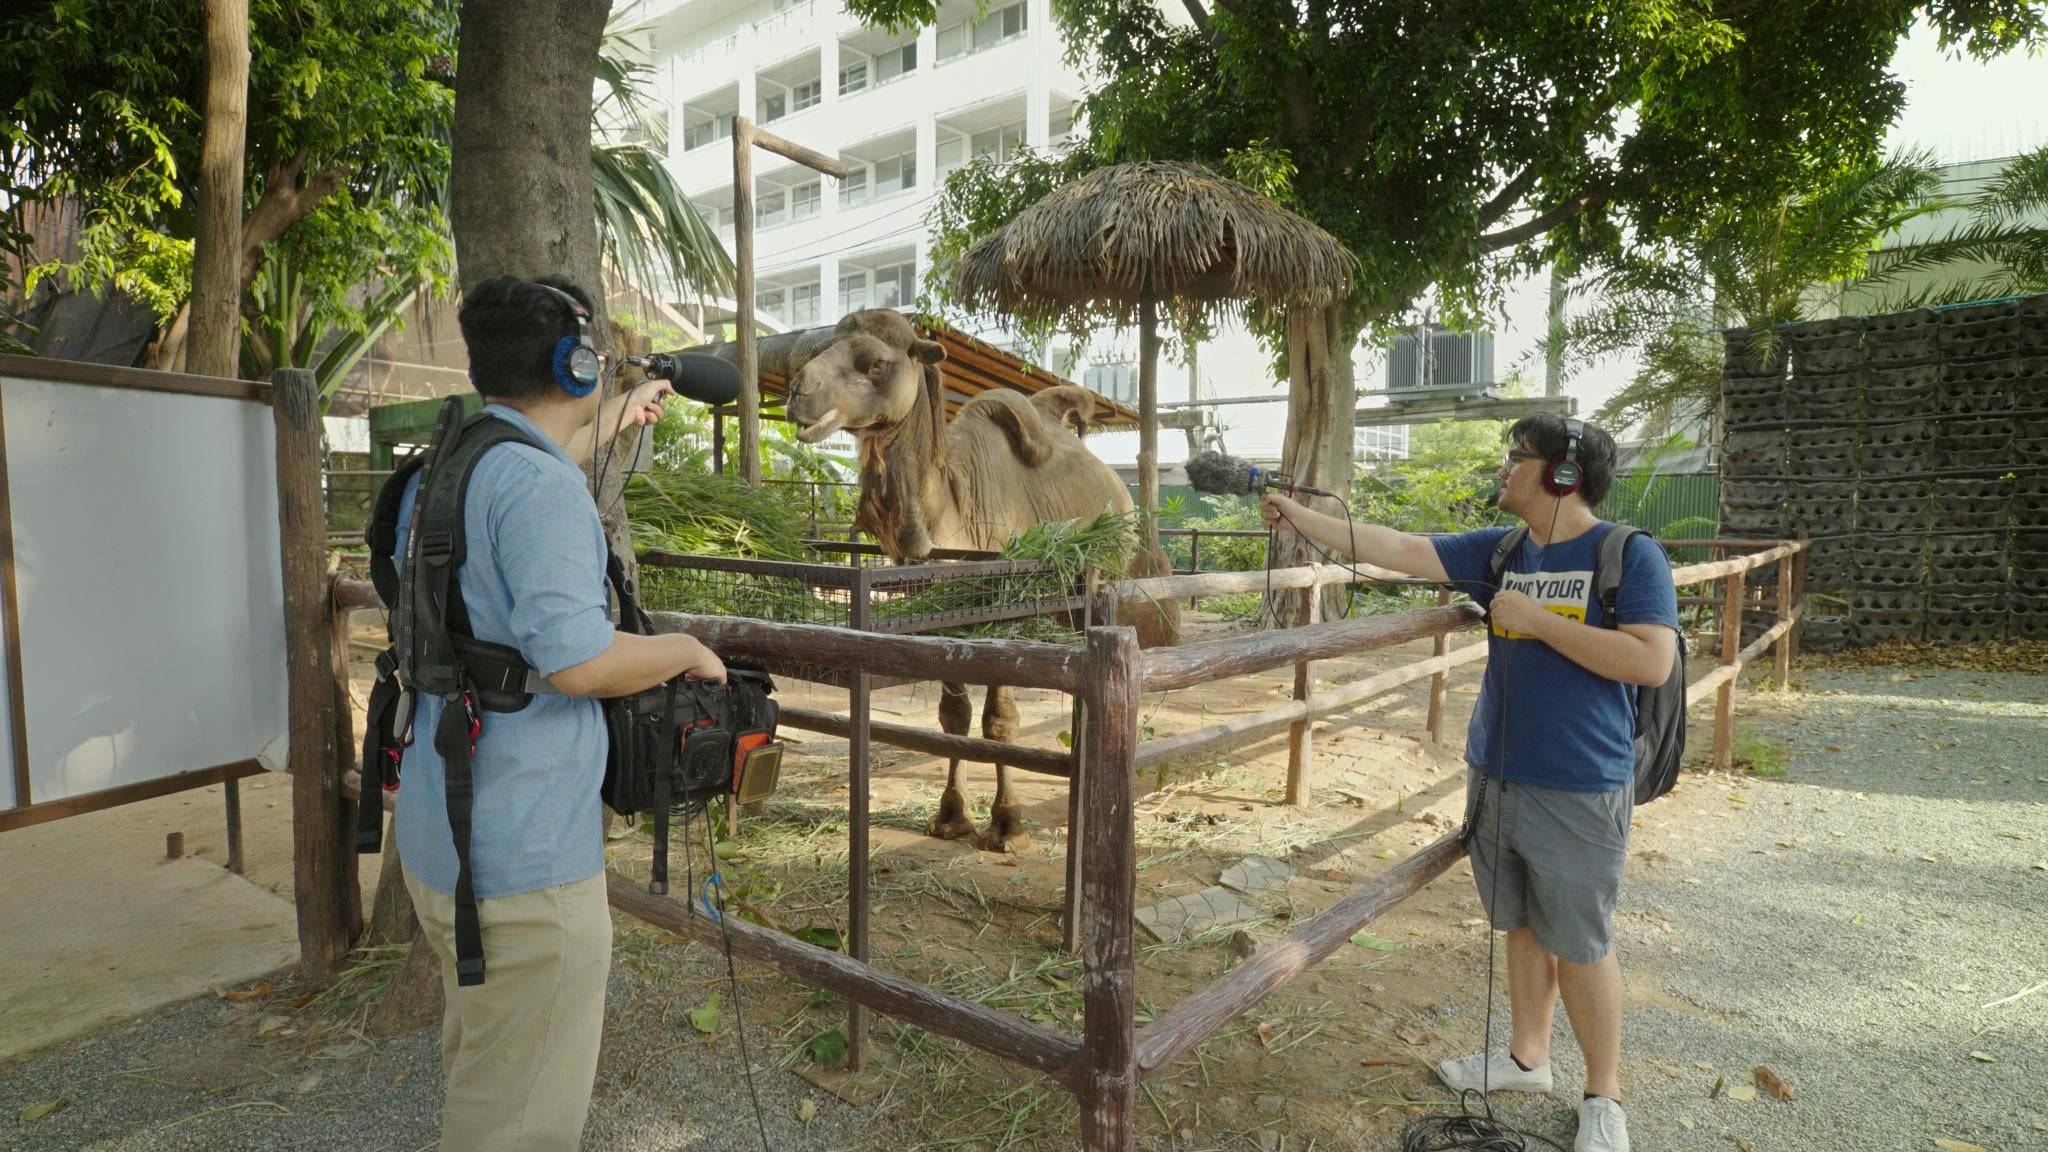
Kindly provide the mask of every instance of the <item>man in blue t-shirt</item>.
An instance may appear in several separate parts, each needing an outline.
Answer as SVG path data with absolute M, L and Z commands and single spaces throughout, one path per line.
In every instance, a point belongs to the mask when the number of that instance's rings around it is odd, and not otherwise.
M 1611 436 L 1597 428 L 1547 414 L 1517 421 L 1499 475 L 1498 506 L 1527 524 L 1527 537 L 1507 561 L 1498 591 L 1491 582 L 1491 557 L 1510 530 L 1500 527 L 1434 538 L 1338 519 L 1272 493 L 1262 500 L 1265 520 L 1369 564 L 1452 585 L 1488 610 L 1490 658 L 1467 738 L 1469 853 L 1479 891 L 1495 929 L 1506 932 L 1513 1035 L 1508 1050 L 1443 1061 L 1438 1074 L 1454 1089 L 1549 1092 L 1551 1027 L 1559 994 L 1588 1065 L 1575 1152 L 1626 1152 L 1629 1146 L 1617 1079 L 1624 991 L 1610 926 L 1626 858 L 1633 801 L 1634 686 L 1665 683 L 1676 659 L 1677 601 L 1666 556 L 1647 535 L 1628 541 L 1612 622 L 1606 621 L 1591 585 L 1599 541 L 1615 527 L 1593 514 L 1613 480 L 1616 452 Z
M 565 382 L 563 345 L 579 338 L 578 308 L 588 317 L 589 297 L 567 280 L 496 277 L 469 288 L 458 313 L 472 380 L 490 413 L 522 429 L 538 446 L 506 441 L 484 450 L 469 477 L 463 506 L 467 556 L 457 578 L 474 638 L 513 647 L 551 686 L 515 712 L 486 712 L 475 746 L 471 863 L 489 979 L 469 988 L 457 984 L 454 919 L 458 863 L 445 798 L 445 765 L 430 735 L 405 748 L 394 828 L 405 881 L 427 941 L 440 960 L 445 998 L 442 1045 L 445 1092 L 440 1152 L 572 1152 L 580 1143 L 596 1073 L 611 945 L 599 789 L 608 750 L 600 699 L 629 695 L 681 675 L 722 681 L 723 665 L 699 640 L 680 634 L 641 636 L 616 631 L 608 611 L 605 534 L 580 466 L 600 437 L 657 420 L 671 388 L 653 380 L 600 406 L 601 389 L 577 396 Z M 444 702 L 428 693 L 418 700 L 413 732 L 434 734 Z M 400 503 L 398 557 L 403 563 L 418 477 Z

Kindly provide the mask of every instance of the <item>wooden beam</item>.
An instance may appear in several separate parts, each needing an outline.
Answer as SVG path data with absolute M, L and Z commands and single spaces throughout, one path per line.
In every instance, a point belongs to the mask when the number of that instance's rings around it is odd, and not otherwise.
M 735 334 L 742 387 L 739 399 L 738 428 L 739 475 L 748 487 L 759 488 L 761 477 L 760 446 L 760 395 L 759 362 L 756 342 L 752 147 L 755 129 L 750 116 L 738 115 L 732 133 L 736 287 L 735 300 Z
M 1713 740 L 1713 764 L 1719 770 L 1726 771 L 1731 765 L 1734 681 L 1740 669 L 1740 655 L 1743 601 L 1745 582 L 1741 571 L 1724 577 L 1724 600 L 1721 613 L 1721 662 L 1732 667 L 1730 674 L 1718 689 Z
M 221 765 L 15 808 L 0 810 L 0 833 L 12 830 L 208 786 L 263 773 L 267 769 L 259 762 L 252 759 Z
M 1313 736 L 1312 721 L 1305 715 L 1289 725 L 1289 753 L 1284 800 L 1288 805 L 1298 807 L 1307 806 L 1313 785 Z M 1304 659 L 1294 664 L 1293 699 L 1304 704 L 1305 713 L 1314 688 L 1314 664 Z M 1321 622 L 1321 597 L 1318 593 L 1302 596 L 1300 627 L 1308 628 Z
M 1074 1087 L 1079 1099 L 1084 1152 L 1132 1152 L 1139 1076 L 1133 1035 L 1136 1001 L 1133 937 L 1136 861 L 1132 782 L 1138 732 L 1139 679 L 1136 634 L 1131 628 L 1094 627 L 1086 634 L 1089 672 L 1080 687 L 1086 704 L 1088 765 L 1083 774 L 1085 824 L 1084 915 L 1083 1035 Z
M 606 873 L 608 899 L 611 906 L 646 923 L 721 950 L 729 936 L 733 955 L 770 964 L 793 979 L 808 983 L 943 1036 L 955 1039 L 1044 1073 L 1064 1085 L 1070 1085 L 1079 1045 L 1073 1038 L 1058 1035 L 994 1009 L 875 969 L 837 952 L 823 949 L 730 915 L 719 925 L 697 908 L 676 898 L 650 895 L 642 885 L 614 871 Z
M 658 612 L 650 614 L 657 631 L 691 633 L 721 654 L 761 659 L 788 660 L 847 670 L 884 670 L 891 677 L 1078 691 L 1086 655 L 1075 647 L 1025 640 L 972 640 L 935 637 L 877 635 L 835 627 L 776 623 L 751 619 Z
M 362 921 L 348 805 L 341 796 L 341 775 L 334 745 L 336 730 L 330 589 L 326 572 L 325 517 L 321 475 L 323 438 L 317 380 L 309 369 L 279 369 L 273 374 L 276 471 L 286 644 L 288 767 L 292 777 L 294 885 L 302 971 L 316 979 L 331 974 L 353 946 L 354 927 Z
M 1446 673 L 1441 669 L 1432 674 L 1426 724 L 1426 729 L 1432 743 L 1440 744 L 1442 740 L 1442 712 L 1446 688 Z M 1433 655 L 1440 658 L 1448 653 L 1449 632 L 1437 635 L 1433 643 Z M 1451 605 L 1453 593 L 1447 585 L 1438 590 L 1437 606 L 1444 607 Z
M 1116 587 L 1124 599 L 1149 598 L 1159 601 L 1276 590 L 1318 587 L 1356 581 L 1409 580 L 1404 574 L 1363 564 L 1353 566 L 1322 564 L 1261 571 L 1195 573 L 1122 581 Z
M 974 737 L 958 736 L 905 725 L 871 721 L 868 727 L 871 739 L 881 743 L 933 755 L 985 763 L 1002 763 L 1039 774 L 1066 778 L 1072 774 L 1069 753 Z M 786 706 L 779 711 L 782 725 L 801 730 L 851 738 L 852 728 L 850 718 L 843 714 Z
M 210 377 L 32 356 L 0 354 L 0 375 L 120 389 L 271 403 L 272 389 L 269 383 Z
M 850 169 L 834 158 L 794 143 L 780 136 L 750 124 L 753 143 L 764 150 L 782 156 L 806 167 L 841 180 L 846 179 L 850 174 Z
M 1136 1055 L 1139 1072 L 1147 1076 L 1187 1053 L 1216 1031 L 1342 947 L 1352 935 L 1447 870 L 1465 854 L 1460 830 L 1443 836 L 1266 947 L 1217 980 L 1183 1000 L 1136 1033 Z
M 1802 542 L 1786 542 L 1746 556 L 1676 568 L 1672 570 L 1673 584 L 1680 586 L 1701 583 L 1731 575 L 1750 571 L 1791 555 L 1804 547 Z
M 1304 701 L 1298 700 L 1168 738 L 1149 741 L 1141 746 L 1136 764 L 1140 769 L 1196 754 L 1213 754 L 1241 746 L 1286 728 L 1301 720 L 1310 721 L 1341 712 L 1425 676 L 1440 677 L 1446 669 L 1483 657 L 1487 646 L 1482 642 L 1334 687 Z
M 1783 638 L 1774 649 L 1774 688 L 1781 693 L 1788 689 L 1790 668 L 1790 621 L 1793 614 L 1794 593 L 1793 588 L 1796 563 L 1779 563 L 1776 610 L 1777 618 L 1784 627 L 1772 629 Z
M 1148 691 L 1160 691 L 1216 681 L 1302 661 L 1356 654 L 1475 625 L 1480 616 L 1476 606 L 1467 604 L 1448 607 L 1435 607 L 1337 622 L 1234 636 L 1149 651 L 1143 656 L 1144 688 Z

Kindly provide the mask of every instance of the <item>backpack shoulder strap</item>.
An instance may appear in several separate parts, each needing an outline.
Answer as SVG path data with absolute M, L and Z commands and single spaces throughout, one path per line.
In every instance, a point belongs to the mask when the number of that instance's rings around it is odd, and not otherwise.
M 398 516 L 406 489 L 412 478 L 420 472 L 425 454 L 415 454 L 399 464 L 379 489 L 375 501 L 371 520 L 365 531 L 365 541 L 370 551 L 370 570 L 372 581 L 380 600 L 388 609 L 396 603 L 400 588 L 400 578 L 395 561 Z
M 1528 525 L 1519 525 L 1506 533 L 1496 546 L 1490 559 L 1488 573 L 1489 584 L 1496 589 L 1500 587 L 1504 573 L 1512 557 L 1517 553 L 1528 534 Z
M 1632 538 L 1645 534 L 1642 529 L 1618 523 L 1613 525 L 1602 539 L 1596 554 L 1593 577 L 1593 590 L 1601 609 L 1603 627 L 1611 629 L 1617 628 L 1616 607 L 1619 586 L 1624 573 L 1626 548 Z

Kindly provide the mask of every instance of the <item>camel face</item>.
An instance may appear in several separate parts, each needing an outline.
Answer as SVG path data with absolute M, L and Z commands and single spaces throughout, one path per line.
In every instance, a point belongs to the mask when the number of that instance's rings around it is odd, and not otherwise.
M 888 428 L 904 421 L 915 408 L 925 381 L 924 366 L 944 359 L 944 349 L 934 342 L 914 338 L 904 322 L 899 340 L 889 340 L 865 331 L 847 331 L 843 320 L 841 338 L 806 362 L 790 383 L 786 409 L 801 441 L 814 444 L 842 428 L 855 432 Z

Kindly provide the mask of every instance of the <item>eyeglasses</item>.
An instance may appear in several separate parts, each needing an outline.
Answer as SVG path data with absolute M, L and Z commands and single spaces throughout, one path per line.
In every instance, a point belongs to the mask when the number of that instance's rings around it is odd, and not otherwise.
M 1541 460 L 1545 458 L 1542 454 L 1518 449 L 1514 449 L 1507 453 L 1502 466 L 1504 470 L 1511 470 L 1524 460 Z

